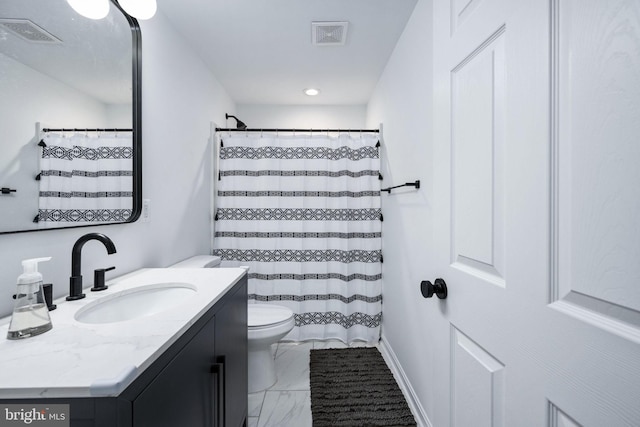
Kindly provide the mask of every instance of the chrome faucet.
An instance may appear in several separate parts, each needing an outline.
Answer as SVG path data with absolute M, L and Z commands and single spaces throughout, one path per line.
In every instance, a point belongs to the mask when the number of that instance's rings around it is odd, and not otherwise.
M 84 298 L 86 294 L 82 293 L 83 287 L 83 279 L 81 273 L 81 252 L 85 243 L 91 240 L 99 240 L 106 248 L 108 254 L 116 253 L 116 247 L 110 238 L 103 234 L 99 233 L 89 233 L 79 238 L 75 243 L 72 250 L 72 261 L 70 283 L 70 295 L 66 297 L 66 300 L 76 300 Z

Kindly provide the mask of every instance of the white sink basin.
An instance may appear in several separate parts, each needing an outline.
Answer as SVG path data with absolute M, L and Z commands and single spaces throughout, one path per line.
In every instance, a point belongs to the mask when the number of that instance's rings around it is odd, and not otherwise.
M 172 282 L 146 285 L 122 291 L 97 299 L 78 310 L 74 316 L 77 321 L 84 323 L 98 324 L 119 322 L 152 315 L 164 311 L 177 305 L 196 294 L 197 288 L 193 285 L 186 283 L 178 283 Z

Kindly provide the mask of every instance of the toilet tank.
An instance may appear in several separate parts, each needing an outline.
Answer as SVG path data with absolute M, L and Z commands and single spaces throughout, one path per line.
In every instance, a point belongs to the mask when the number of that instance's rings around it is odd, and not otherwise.
M 170 266 L 170 268 L 218 268 L 222 259 L 218 256 L 204 255 L 200 255 L 189 258 Z

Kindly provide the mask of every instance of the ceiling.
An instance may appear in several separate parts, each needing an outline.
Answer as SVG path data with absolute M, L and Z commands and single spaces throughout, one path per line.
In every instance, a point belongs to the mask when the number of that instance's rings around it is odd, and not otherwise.
M 362 105 L 368 102 L 378 80 L 418 0 L 158 0 L 158 7 L 201 56 L 204 61 L 237 104 L 298 105 Z M 341 46 L 316 46 L 312 44 L 311 21 L 349 21 L 346 43 Z M 305 95 L 302 90 L 310 87 L 318 88 L 321 92 L 316 98 Z
M 130 26 L 125 17 L 113 7 L 107 18 L 100 20 L 93 20 L 81 17 L 71 9 L 65 0 L 0 0 L 0 22 L 27 19 L 59 40 L 59 43 L 36 43 L 24 40 L 0 25 L 0 54 L 8 57 L 99 100 L 108 104 L 131 104 L 131 33 Z

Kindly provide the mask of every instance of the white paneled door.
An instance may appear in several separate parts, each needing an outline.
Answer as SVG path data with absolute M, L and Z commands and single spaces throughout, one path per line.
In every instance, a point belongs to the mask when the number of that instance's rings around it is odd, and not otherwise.
M 435 245 L 439 248 L 438 271 L 449 287 L 448 299 L 425 301 L 425 307 L 441 312 L 439 347 L 443 355 L 437 376 L 437 406 L 428 412 L 434 427 L 640 426 L 640 0 L 434 0 L 435 149 L 436 179 L 434 206 L 437 216 Z

